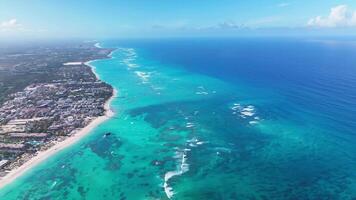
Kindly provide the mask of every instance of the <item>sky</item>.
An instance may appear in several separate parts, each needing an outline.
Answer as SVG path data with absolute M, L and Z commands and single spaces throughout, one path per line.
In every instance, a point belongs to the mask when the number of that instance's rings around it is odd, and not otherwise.
M 0 0 L 0 38 L 23 38 L 27 37 L 40 38 L 70 38 L 81 37 L 85 38 L 156 37 L 194 36 L 224 36 L 247 35 L 302 35 L 315 34 L 356 35 L 356 0 L 247 0 L 109 0 Z

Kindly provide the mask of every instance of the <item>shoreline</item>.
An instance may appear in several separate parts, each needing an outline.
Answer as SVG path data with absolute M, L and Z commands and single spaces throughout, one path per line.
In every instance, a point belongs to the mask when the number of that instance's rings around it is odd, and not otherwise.
M 56 142 L 53 146 L 46 150 L 37 152 L 32 158 L 28 160 L 22 165 L 12 170 L 7 174 L 3 177 L 0 178 L 0 189 L 2 189 L 6 186 L 11 183 L 34 167 L 41 163 L 50 157 L 76 143 L 84 137 L 88 135 L 92 130 L 105 121 L 109 119 L 115 115 L 114 111 L 110 107 L 112 100 L 116 97 L 118 93 L 116 89 L 112 88 L 113 90 L 112 96 L 105 102 L 104 106 L 105 112 L 103 116 L 99 116 L 95 118 L 86 126 L 82 128 L 77 132 L 71 136 L 60 142 Z M 96 60 L 91 60 L 93 61 L 88 61 L 83 64 L 90 66 L 91 70 L 98 80 L 100 80 L 99 76 L 95 71 L 95 67 L 89 64 L 91 62 Z M 107 58 L 111 58 L 110 54 Z

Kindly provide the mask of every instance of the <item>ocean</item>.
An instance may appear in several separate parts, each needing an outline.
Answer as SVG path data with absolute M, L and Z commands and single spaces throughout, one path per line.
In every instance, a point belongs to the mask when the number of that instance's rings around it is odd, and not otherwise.
M 116 115 L 98 127 L 78 143 L 62 151 L 36 167 L 0 191 L 0 199 L 12 200 L 19 199 L 120 199 L 180 199 L 184 200 L 201 199 L 271 199 L 275 200 L 316 199 L 350 200 L 356 198 L 356 42 L 350 39 L 300 38 L 187 38 L 177 39 L 112 40 L 100 42 L 101 47 L 116 47 L 111 59 L 98 60 L 91 63 L 100 78 L 118 90 L 118 96 L 110 104 Z

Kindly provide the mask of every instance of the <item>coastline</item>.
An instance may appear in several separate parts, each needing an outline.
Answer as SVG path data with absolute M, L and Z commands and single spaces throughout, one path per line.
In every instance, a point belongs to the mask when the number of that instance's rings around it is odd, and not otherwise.
M 20 166 L 12 170 L 7 174 L 3 177 L 0 178 L 0 189 L 4 188 L 7 185 L 14 181 L 19 177 L 23 175 L 31 169 L 47 159 L 55 154 L 76 143 L 81 139 L 90 133 L 96 127 L 105 121 L 113 117 L 115 113 L 111 110 L 110 105 L 112 101 L 118 94 L 117 90 L 113 88 L 113 92 L 111 97 L 105 102 L 104 106 L 105 112 L 103 116 L 99 116 L 95 118 L 86 126 L 82 128 L 77 132 L 71 136 L 60 142 L 56 142 L 53 146 L 48 149 L 44 151 L 40 151 L 33 157 Z M 91 62 L 96 60 L 92 60 L 84 63 L 84 64 L 90 67 L 92 72 L 98 80 L 100 80 L 99 76 L 95 71 L 95 67 L 89 64 Z M 111 59 L 111 54 L 107 56 Z

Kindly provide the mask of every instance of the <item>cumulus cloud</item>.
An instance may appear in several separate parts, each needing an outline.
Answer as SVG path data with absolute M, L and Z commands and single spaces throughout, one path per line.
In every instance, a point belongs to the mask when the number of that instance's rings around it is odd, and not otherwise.
M 338 5 L 340 6 L 332 7 L 329 16 L 325 17 L 319 16 L 312 18 L 307 22 L 308 26 L 319 27 L 328 27 L 332 28 L 339 27 L 356 27 L 356 11 L 351 10 L 347 5 Z
M 17 30 L 21 28 L 23 26 L 16 20 L 18 19 L 9 19 L 11 20 L 4 21 L 0 23 L 0 30 Z

